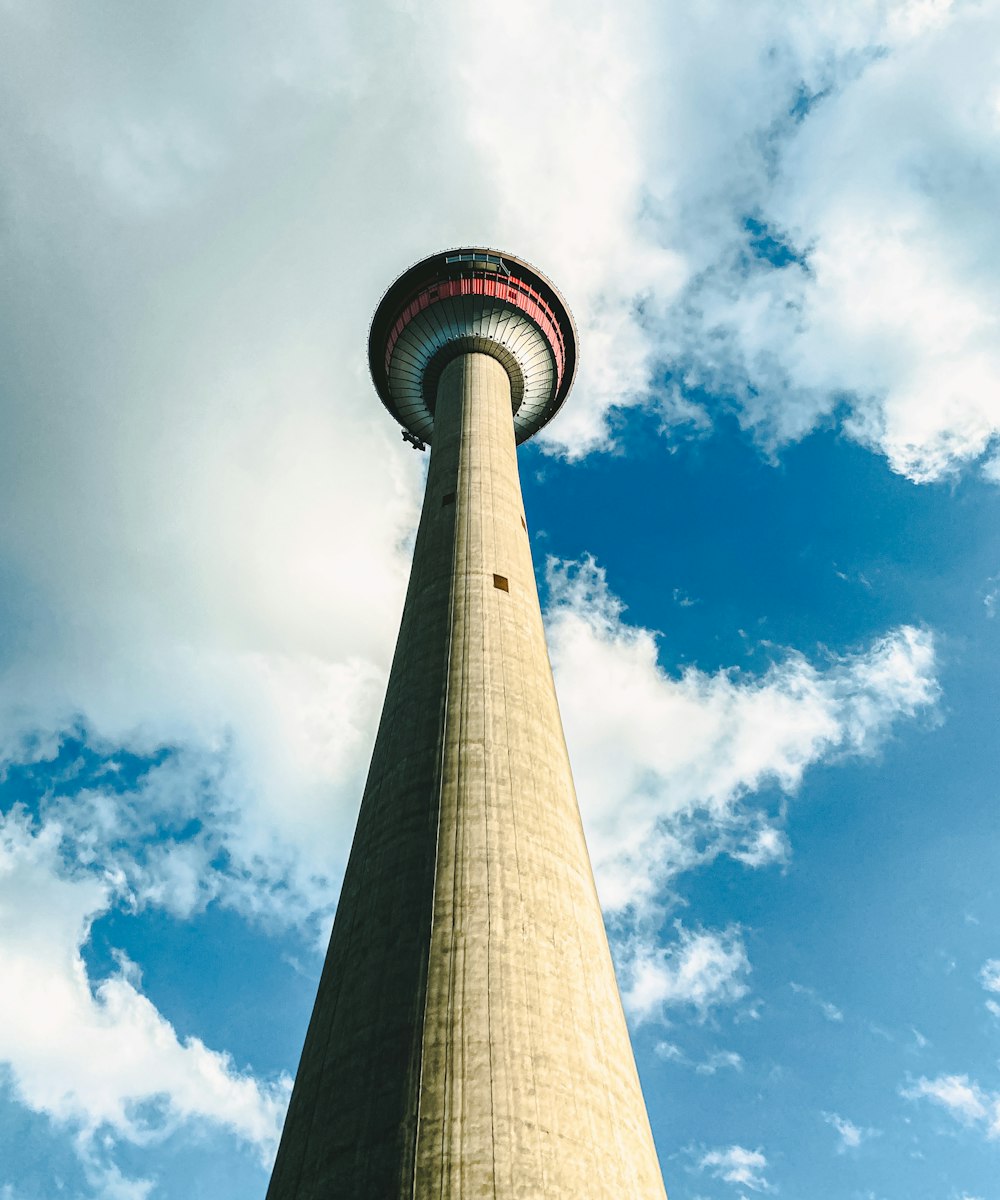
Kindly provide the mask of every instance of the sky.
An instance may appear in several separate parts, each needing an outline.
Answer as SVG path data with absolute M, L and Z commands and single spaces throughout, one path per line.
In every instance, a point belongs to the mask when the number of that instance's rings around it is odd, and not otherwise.
M 169 5 L 98 0 L 0 0 L 0 1045 L 0 1200 L 262 1200 L 334 912 L 401 610 L 427 458 L 406 447 L 367 379 L 367 323 L 384 289 L 410 263 L 450 245 L 494 245 L 537 264 L 566 295 L 580 330 L 580 373 L 563 411 L 519 456 L 532 544 L 570 755 L 656 1143 L 672 1200 L 1000 1200 L 1000 687 L 1000 223 L 1000 4 L 994 0 L 510 0 L 503 7 L 411 0 L 177 0 Z

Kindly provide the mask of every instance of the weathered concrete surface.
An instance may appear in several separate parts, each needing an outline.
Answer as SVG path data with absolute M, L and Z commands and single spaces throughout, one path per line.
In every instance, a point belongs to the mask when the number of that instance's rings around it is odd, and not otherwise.
M 472 353 L 449 363 L 439 383 L 431 464 L 403 620 L 364 800 L 328 955 L 268 1196 L 275 1200 L 660 1200 L 664 1192 L 622 1012 L 581 826 L 544 638 L 520 496 L 508 377 L 497 360 Z

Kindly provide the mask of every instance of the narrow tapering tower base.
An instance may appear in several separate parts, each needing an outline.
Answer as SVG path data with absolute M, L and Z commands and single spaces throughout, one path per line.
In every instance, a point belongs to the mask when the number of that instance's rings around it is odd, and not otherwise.
M 267 1200 L 663 1200 L 664 1191 L 622 1011 L 578 811 L 544 637 L 518 478 L 510 380 L 501 362 L 485 353 L 463 353 L 444 366 L 437 389 L 432 456 L 409 589 L 374 756 L 327 960 Z

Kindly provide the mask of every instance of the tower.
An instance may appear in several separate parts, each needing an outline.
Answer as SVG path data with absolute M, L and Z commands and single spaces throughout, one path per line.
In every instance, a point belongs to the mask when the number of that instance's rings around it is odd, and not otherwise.
M 377 391 L 409 442 L 432 451 L 410 578 L 378 734 L 327 956 L 267 1197 L 282 1200 L 664 1200 L 664 1191 L 621 1006 L 580 819 L 547 653 L 518 478 L 516 447 L 543 426 L 564 402 L 576 369 L 576 335 L 567 307 L 546 277 L 516 258 L 479 248 L 434 255 L 406 271 L 387 291 L 372 322 L 368 354 Z

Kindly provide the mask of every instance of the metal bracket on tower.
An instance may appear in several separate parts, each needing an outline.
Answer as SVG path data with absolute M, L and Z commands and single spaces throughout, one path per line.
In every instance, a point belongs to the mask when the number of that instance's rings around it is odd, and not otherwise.
M 419 451 L 426 451 L 426 444 L 416 435 L 408 430 L 401 430 L 403 440 L 409 444 L 415 449 Z

